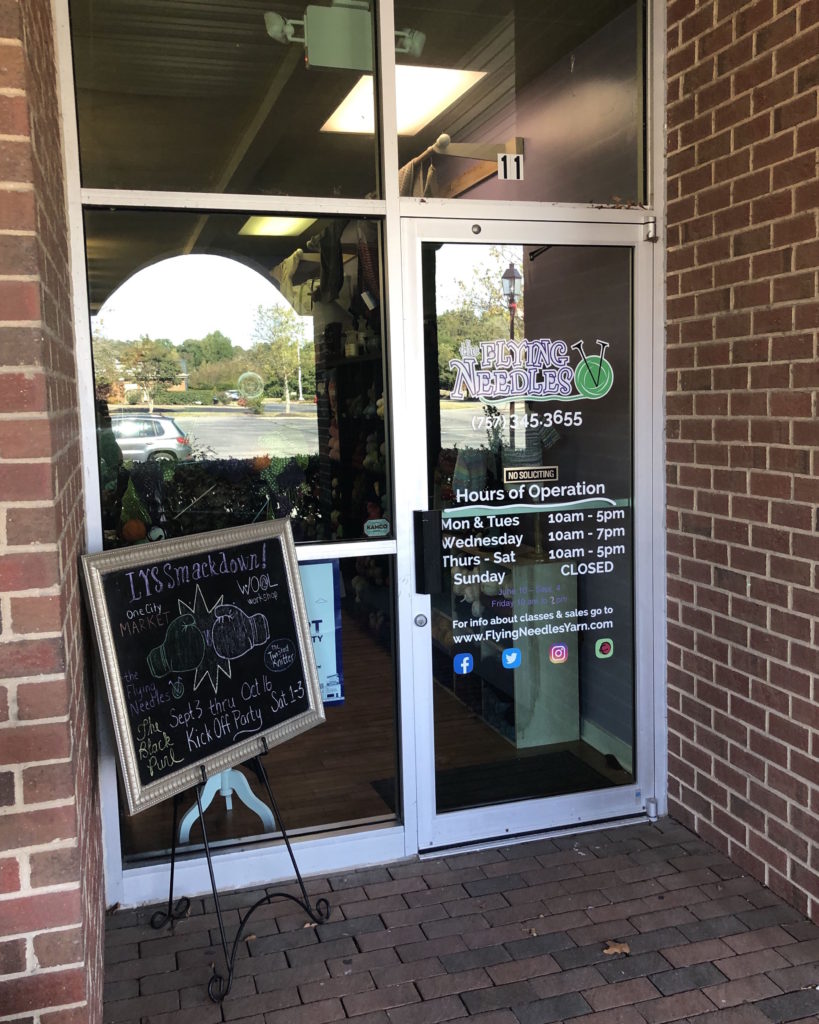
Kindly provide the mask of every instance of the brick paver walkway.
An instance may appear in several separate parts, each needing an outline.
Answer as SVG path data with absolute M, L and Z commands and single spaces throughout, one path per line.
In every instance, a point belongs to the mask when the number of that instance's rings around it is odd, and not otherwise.
M 207 1024 L 225 1020 L 244 1024 L 315 1024 L 350 1019 L 357 1024 L 428 1024 L 465 1018 L 481 1024 L 541 1024 L 571 1021 L 580 1024 L 770 1024 L 776 1022 L 819 1024 L 819 929 L 684 828 L 669 820 L 639 825 L 376 868 L 308 882 L 312 894 L 326 894 L 333 908 L 328 924 L 305 928 L 305 914 L 288 899 L 260 908 L 249 921 L 249 940 L 240 947 L 233 990 L 221 1007 L 209 1001 L 206 988 L 212 965 L 224 963 L 211 899 L 194 899 L 191 916 L 157 933 L 147 924 L 153 908 L 115 913 L 108 918 L 105 1020 L 109 1024 Z M 261 894 L 244 892 L 224 898 L 228 938 L 232 941 L 240 914 Z

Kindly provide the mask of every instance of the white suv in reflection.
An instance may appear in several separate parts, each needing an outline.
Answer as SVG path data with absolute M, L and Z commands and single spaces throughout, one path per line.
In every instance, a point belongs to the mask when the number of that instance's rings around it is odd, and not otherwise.
M 112 417 L 112 430 L 125 461 L 143 462 L 148 461 L 166 461 L 171 462 L 186 461 L 192 458 L 193 454 L 189 439 L 172 418 L 158 415 L 138 414 L 136 415 L 121 415 Z

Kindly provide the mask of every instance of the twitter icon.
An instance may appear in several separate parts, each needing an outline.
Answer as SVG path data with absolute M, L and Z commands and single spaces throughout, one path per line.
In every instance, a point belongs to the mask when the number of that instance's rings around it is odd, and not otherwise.
M 505 669 L 515 669 L 521 665 L 522 657 L 521 650 L 515 647 L 506 649 L 502 653 L 502 664 Z

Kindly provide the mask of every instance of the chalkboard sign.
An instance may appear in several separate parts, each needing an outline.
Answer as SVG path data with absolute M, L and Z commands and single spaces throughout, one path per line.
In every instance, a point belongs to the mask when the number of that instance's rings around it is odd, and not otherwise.
M 297 563 L 289 523 L 284 519 L 89 555 L 82 558 L 88 598 L 115 728 L 121 770 L 131 814 L 186 789 L 210 775 L 225 770 L 325 720 Z

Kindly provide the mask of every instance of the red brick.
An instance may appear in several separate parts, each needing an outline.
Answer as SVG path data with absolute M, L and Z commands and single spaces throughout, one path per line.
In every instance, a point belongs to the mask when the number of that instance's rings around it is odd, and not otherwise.
M 771 232 L 769 227 L 758 227 L 738 234 L 734 237 L 733 244 L 733 252 L 735 256 L 739 256 L 761 251 L 770 247 Z
M 58 531 L 57 524 L 57 512 L 53 505 L 48 505 L 43 507 L 9 508 L 6 514 L 6 524 L 7 540 L 10 545 L 43 544 L 52 544 Z
M 19 974 L 26 970 L 27 965 L 26 954 L 26 941 L 23 937 L 6 941 L 0 941 L 0 980 L 3 975 Z
M 753 55 L 753 40 L 751 36 L 746 36 L 733 43 L 717 55 L 717 75 L 733 74 L 737 69 L 750 61 Z M 738 89 L 737 92 L 741 92 L 745 89 Z
M 78 847 L 68 847 L 31 854 L 31 883 L 35 888 L 74 883 L 81 877 L 80 864 L 80 855 Z
M 65 664 L 62 638 L 40 638 L 5 643 L 3 651 L 4 658 L 3 674 L 8 678 L 46 674 L 55 674 L 64 670 Z M 4 763 L 4 751 L 0 748 L 0 763 Z
M 715 318 L 715 325 L 714 334 L 717 339 L 739 337 L 743 339 L 743 343 L 747 345 L 747 338 L 751 328 L 751 319 L 748 313 L 737 312 L 728 314 L 720 315 Z
M 805 273 L 778 278 L 773 281 L 773 302 L 779 303 L 811 298 L 815 293 L 813 275 Z
M 7 495 L 13 495 L 16 500 L 27 501 L 33 501 L 47 499 L 53 496 L 52 466 L 48 463 L 27 463 L 22 462 L 0 465 L 0 493 Z
M 85 1003 L 86 967 L 61 971 L 43 972 L 4 981 L 3 1008 L 6 1013 L 18 1015 L 31 1010 L 41 1010 L 73 1003 Z
M 70 745 L 68 727 L 62 724 L 27 724 L 18 726 L 4 726 L 1 732 L 2 738 L 0 745 L 0 764 L 17 765 L 23 763 L 64 758 L 70 754 Z M 3 821 L 7 826 L 9 821 L 7 816 Z M 16 646 L 10 644 L 6 647 Z
M 795 138 L 793 132 L 789 131 L 757 143 L 752 148 L 752 163 L 755 169 L 784 162 L 795 153 Z
M 13 231 L 32 230 L 36 227 L 36 217 L 33 191 L 0 190 L 0 229 Z M 4 351 L 4 362 L 9 365 Z
M 798 304 L 795 308 L 795 327 L 797 331 L 810 330 L 816 329 L 819 325 L 819 303 L 814 302 Z
M 85 1004 L 79 1007 L 49 1012 L 41 1012 L 40 1019 L 40 1024 L 88 1024 L 90 1008 Z
M 772 186 L 775 190 L 815 179 L 815 154 L 802 154 L 778 164 L 772 168 L 773 181 Z
M 790 102 L 778 107 L 774 112 L 774 131 L 780 131 L 794 126 L 800 123 L 816 117 L 817 111 L 817 98 L 815 92 L 799 96 Z
M 742 308 L 751 308 L 766 305 L 770 302 L 770 281 L 754 281 L 749 283 L 737 284 L 732 291 L 732 300 L 735 307 Z M 753 333 L 759 333 L 756 327 L 750 328 Z
M 757 0 L 757 2 L 743 3 L 737 11 L 735 22 L 737 38 L 743 36 L 758 29 L 773 19 L 774 13 L 773 0 Z
M 806 507 L 795 505 L 791 502 L 773 502 L 771 506 L 771 523 L 799 530 L 812 530 L 811 510 Z M 798 425 L 794 425 L 795 432 Z
M 695 38 L 713 27 L 714 11 L 712 3 L 697 8 L 687 17 L 682 21 L 681 28 L 681 37 L 683 44 Z
M 799 66 L 796 71 L 798 92 L 807 92 L 815 88 L 819 82 L 819 59 L 815 55 L 813 58 Z
M 47 458 L 52 454 L 52 440 L 50 423 L 47 419 L 0 420 L 0 457 L 7 459 Z
M 60 579 L 58 559 L 55 551 L 30 551 L 23 554 L 8 554 L 0 556 L 0 589 L 6 592 L 50 587 L 56 585 Z
M 35 955 L 40 968 L 50 968 L 83 962 L 83 946 L 81 930 L 76 927 L 35 935 L 33 942 Z
M 23 791 L 25 803 L 35 803 L 70 798 L 74 792 L 75 784 L 74 772 L 71 763 L 67 761 L 51 764 L 37 765 L 23 769 Z
M 798 35 L 791 33 L 791 37 L 795 38 L 780 40 L 785 45 L 780 45 L 776 54 L 777 71 L 783 71 L 814 58 L 819 48 L 819 34 L 814 30 Z
M 777 247 L 807 240 L 815 237 L 816 231 L 816 225 L 815 214 L 812 212 L 803 214 L 784 220 L 780 220 L 773 225 L 773 245 Z
M 0 935 L 11 935 L 77 924 L 81 916 L 81 896 L 78 888 L 70 891 L 60 891 L 45 893 L 41 895 L 27 895 L 3 900 L 3 915 L 0 919 Z
M 28 107 L 25 96 L 0 96 L 0 134 L 27 136 L 29 132 L 29 124 Z
M 791 191 L 783 191 L 758 197 L 752 203 L 751 221 L 756 224 L 772 220 L 776 221 L 791 214 L 793 206 L 793 197 Z M 777 232 L 778 224 L 774 224 L 774 244 L 786 244 L 788 239 L 777 240 Z
M 42 312 L 40 302 L 40 288 L 38 283 L 31 281 L 0 280 L 0 307 L 3 311 L 3 319 L 10 321 L 39 321 Z M 3 146 L 8 148 L 14 145 L 7 142 Z M 2 172 L 2 165 L 0 165 L 0 172 Z
M 18 716 L 21 721 L 37 719 L 63 717 L 67 714 L 69 697 L 66 680 L 62 679 L 53 681 L 47 680 L 31 683 L 20 683 L 18 687 Z
M 4 413 L 39 411 L 46 409 L 45 378 L 43 374 L 33 370 L 28 373 L 20 373 L 14 372 L 0 373 L 0 406 Z
M 19 863 L 16 858 L 0 858 L 0 894 L 8 894 L 20 890 L 20 880 Z
M 793 251 L 792 247 L 757 253 L 751 257 L 751 272 L 753 277 L 766 277 L 791 272 Z
M 760 108 L 765 106 L 764 102 L 760 105 L 759 98 L 763 91 L 759 89 L 753 93 L 753 107 L 756 116 L 735 126 L 733 133 L 733 142 L 736 150 L 768 138 L 770 134 L 771 116 L 769 112 L 757 113 Z
M 770 575 L 775 579 L 779 579 L 806 587 L 811 585 L 811 572 L 810 565 L 799 560 L 775 555 L 770 555 Z
M 50 632 L 56 632 L 61 629 L 64 617 L 64 602 L 61 594 L 51 596 L 23 597 L 11 597 L 11 621 L 14 632 L 18 634 Z
M 716 131 L 736 125 L 750 116 L 751 112 L 751 96 L 747 93 L 739 97 L 723 104 L 714 110 L 714 126 Z M 728 79 L 721 80 L 729 85 Z

